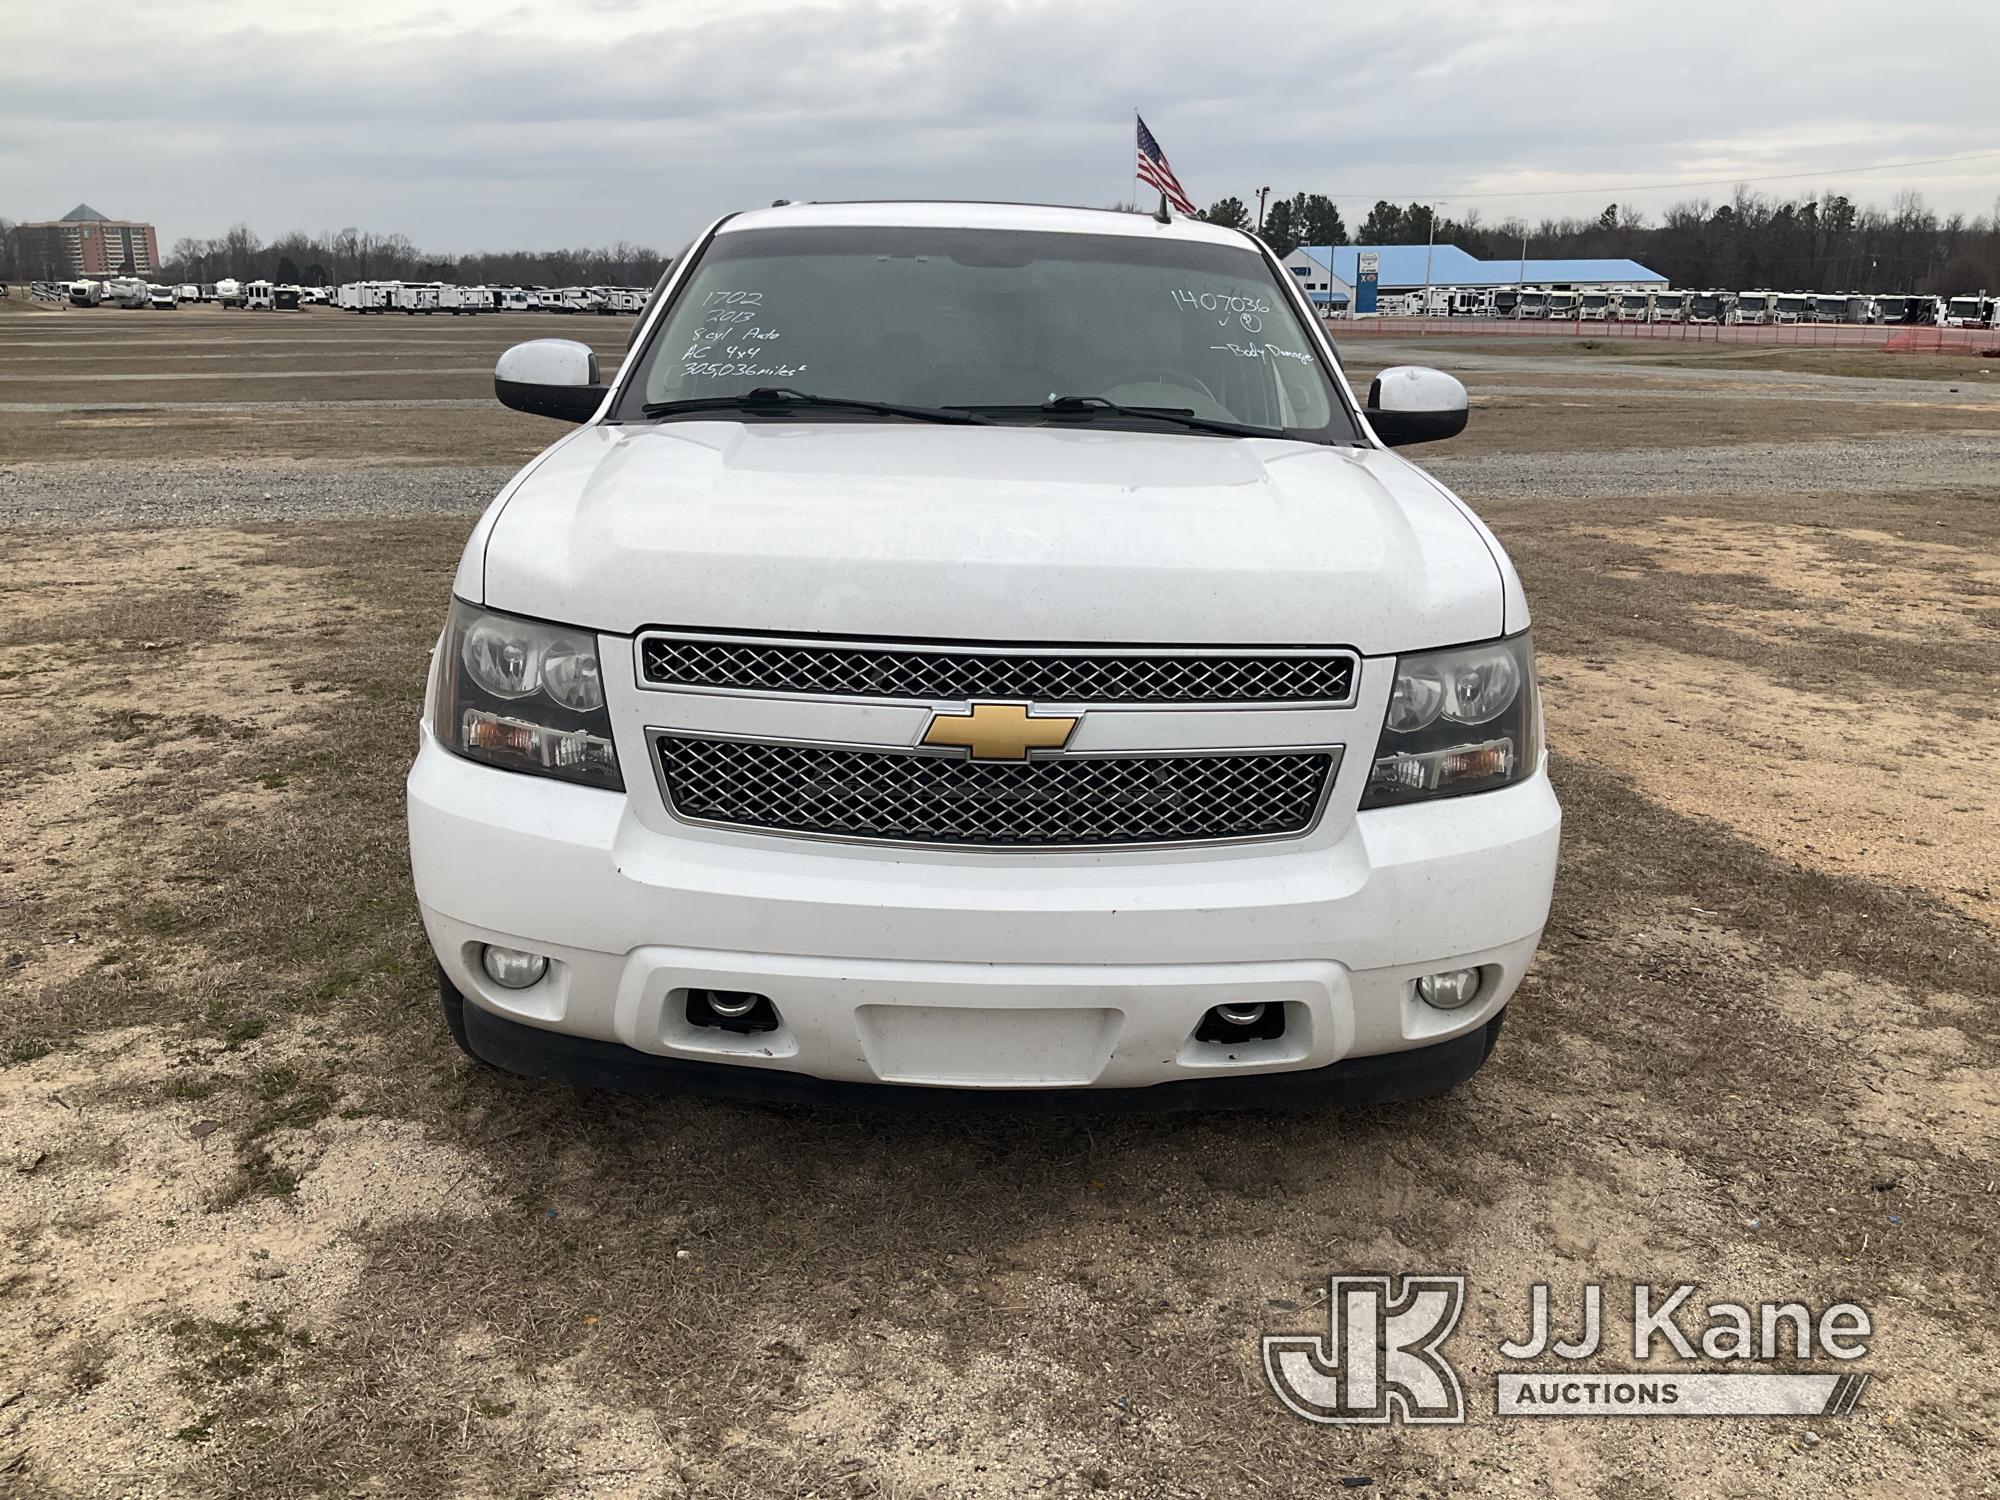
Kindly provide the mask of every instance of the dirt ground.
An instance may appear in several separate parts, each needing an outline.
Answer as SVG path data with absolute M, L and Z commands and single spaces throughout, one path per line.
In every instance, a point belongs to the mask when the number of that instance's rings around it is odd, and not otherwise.
M 1992 486 L 1801 494 L 1777 484 L 1560 504 L 1472 499 L 1509 546 L 1532 598 L 1566 841 L 1554 916 L 1494 1061 L 1459 1092 L 1418 1106 L 1289 1114 L 1042 1118 L 858 1113 L 605 1096 L 516 1081 L 470 1065 L 444 1035 L 408 885 L 401 803 L 426 658 L 470 517 L 86 530 L 7 525 L 8 477 L 53 468 L 101 484 L 100 460 L 146 456 L 422 465 L 505 462 L 533 452 L 554 429 L 490 406 L 483 369 L 517 337 L 584 334 L 613 362 L 625 329 L 611 320 L 295 318 L 185 311 L 19 315 L 0 325 L 0 750 L 13 774 L 0 829 L 0 1493 L 40 1496 L 1317 1496 L 1349 1486 L 1385 1496 L 1993 1495 L 1999 1411 L 2000 799 L 1992 708 L 2000 682 L 2000 496 Z M 1860 1409 L 1839 1420 L 1505 1421 L 1492 1415 L 1493 1380 L 1533 1282 L 1607 1284 L 1700 1282 L 1702 1297 L 1863 1303 L 1876 1326 Z M 1643 364 L 1542 352 L 1567 368 L 1502 371 L 1468 353 L 1473 429 L 1437 454 L 1600 452 L 1613 472 L 1627 432 L 1688 449 L 1925 428 L 2000 433 L 2000 406 L 1910 406 L 1814 386 L 1809 406 L 1716 362 L 1692 397 Z M 1329 1273 L 1463 1271 L 1473 1290 L 1452 1348 L 1473 1405 L 1464 1428 L 1324 1429 L 1288 1416 L 1260 1379 L 1259 1335 L 1323 1327 Z M 143 370 L 143 415 L 120 384 L 85 377 Z M 1354 349 L 1356 380 L 1407 349 Z M 1801 379 L 1894 380 L 1897 368 Z

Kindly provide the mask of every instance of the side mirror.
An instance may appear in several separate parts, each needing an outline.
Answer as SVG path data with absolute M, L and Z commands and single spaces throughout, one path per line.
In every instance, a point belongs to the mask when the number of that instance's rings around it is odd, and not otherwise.
M 504 406 L 527 413 L 577 423 L 589 420 L 602 402 L 608 388 L 601 383 L 596 355 L 588 346 L 571 340 L 539 339 L 517 344 L 503 353 L 495 366 L 495 395 Z
M 1452 438 L 1464 430 L 1468 419 L 1468 396 L 1463 384 L 1451 375 L 1426 367 L 1396 366 L 1382 370 L 1370 386 L 1365 414 L 1378 437 L 1388 446 L 1394 447 Z

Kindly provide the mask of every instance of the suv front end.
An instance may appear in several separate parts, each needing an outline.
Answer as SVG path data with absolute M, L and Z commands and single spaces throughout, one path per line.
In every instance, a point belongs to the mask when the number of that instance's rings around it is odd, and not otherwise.
M 575 345 L 500 371 L 509 404 L 586 421 L 504 490 L 470 540 L 432 669 L 408 799 L 413 878 L 454 1036 L 473 1055 L 521 1073 L 615 1086 L 812 1098 L 854 1089 L 1074 1107 L 1401 1100 L 1449 1089 L 1485 1061 L 1547 920 L 1559 841 L 1525 601 L 1500 546 L 1454 497 L 1387 450 L 1352 407 L 1317 322 L 1266 251 L 1273 296 L 1297 303 L 1298 353 L 1274 306 L 1197 276 L 1227 231 L 1089 214 L 1085 265 L 1112 254 L 1196 256 L 1159 283 L 1172 337 L 1205 350 L 1180 411 L 1123 403 L 1178 372 L 1142 365 L 1108 398 L 925 409 L 917 375 L 892 404 L 774 392 L 740 403 L 659 401 L 638 387 L 661 347 L 706 379 L 745 360 L 785 370 L 836 297 L 787 313 L 773 271 L 751 258 L 735 289 L 664 284 L 612 389 Z M 1053 234 L 1069 211 L 893 207 L 898 223 L 949 219 L 911 276 L 1005 274 L 1021 257 L 950 237 L 995 222 Z M 1448 436 L 1464 419 L 1429 404 L 1443 377 L 1385 370 L 1369 403 L 1376 430 Z M 1291 384 L 1327 369 L 1324 430 L 1263 433 L 1235 379 Z M 834 206 L 745 217 L 836 231 L 882 210 Z M 690 341 L 670 326 L 674 303 L 715 306 L 723 335 Z M 570 361 L 570 392 L 524 380 Z M 1194 389 L 1236 404 L 1203 418 Z

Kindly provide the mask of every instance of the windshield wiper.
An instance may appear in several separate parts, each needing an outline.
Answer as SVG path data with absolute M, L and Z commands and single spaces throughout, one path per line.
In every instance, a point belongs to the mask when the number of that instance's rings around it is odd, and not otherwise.
M 1053 416 L 1088 419 L 1100 415 L 1168 422 L 1191 430 L 1246 437 L 1286 437 L 1284 429 L 1252 425 L 1198 416 L 1189 408 L 1141 407 L 1120 405 L 1100 396 L 1056 396 L 1036 406 L 980 406 L 975 410 L 999 413 L 1036 412 Z
M 859 411 L 938 423 L 991 425 L 991 419 L 963 409 L 919 406 L 813 394 L 786 387 L 758 387 L 742 394 L 694 398 L 648 403 L 642 407 L 642 414 L 649 418 L 722 410 L 779 411 L 810 408 Z

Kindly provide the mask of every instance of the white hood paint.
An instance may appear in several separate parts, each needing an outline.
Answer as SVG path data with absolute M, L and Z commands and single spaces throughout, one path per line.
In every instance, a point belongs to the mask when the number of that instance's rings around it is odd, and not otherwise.
M 1503 634 L 1506 568 L 1475 523 L 1442 489 L 1395 455 L 1381 450 L 1102 429 L 681 421 L 652 426 L 588 425 L 569 436 L 523 474 L 472 537 L 460 588 L 481 577 L 474 549 L 484 546 L 482 602 L 494 608 L 626 635 L 648 625 L 853 636 L 1094 643 L 1347 645 L 1380 656 Z

